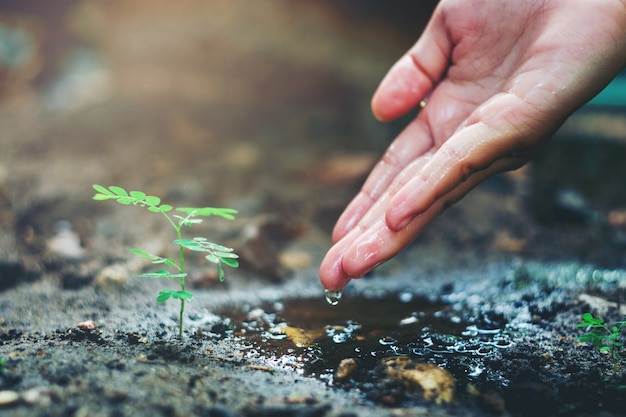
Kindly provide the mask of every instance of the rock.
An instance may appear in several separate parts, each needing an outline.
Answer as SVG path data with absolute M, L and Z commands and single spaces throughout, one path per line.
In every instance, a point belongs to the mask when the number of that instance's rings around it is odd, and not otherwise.
M 124 284 L 128 280 L 131 275 L 128 270 L 127 266 L 120 264 L 115 264 L 104 267 L 96 277 L 94 281 L 95 286 L 100 289 L 105 289 L 118 287 Z
M 589 306 L 591 310 L 597 312 L 598 315 L 603 316 L 607 314 L 610 309 L 615 309 L 619 308 L 620 315 L 626 315 L 626 305 L 621 305 L 615 302 L 610 301 L 603 298 L 584 293 L 578 296 L 578 300 L 585 303 Z
M 299 347 L 307 347 L 311 345 L 315 340 L 323 335 L 323 331 L 318 329 L 316 330 L 307 330 L 299 328 L 288 326 L 280 326 L 280 328 L 295 345 Z
M 86 320 L 88 321 L 80 322 L 75 326 L 78 327 L 79 329 L 86 330 L 93 330 L 97 329 L 97 324 L 92 320 Z
M 422 397 L 426 400 L 435 402 L 437 404 L 453 402 L 455 382 L 452 376 L 448 371 L 433 364 L 414 362 L 408 357 L 391 357 L 381 361 L 387 376 L 393 380 L 401 382 L 407 390 L 414 392 L 421 392 Z
M 7 406 L 15 403 L 20 400 L 20 396 L 17 392 L 8 390 L 3 390 L 5 391 L 0 391 L 0 407 L 5 406 Z
M 72 224 L 66 220 L 60 220 L 55 225 L 55 235 L 47 241 L 47 246 L 48 250 L 64 258 L 71 259 L 80 259 L 84 256 L 85 250 L 82 246 L 80 237 L 72 229 Z
M 346 358 L 341 361 L 338 366 L 335 372 L 334 378 L 338 381 L 342 381 L 348 379 L 356 370 L 358 366 L 357 362 L 352 358 Z
M 66 335 L 67 338 L 74 341 L 79 341 L 88 340 L 96 342 L 101 342 L 101 331 L 97 327 L 96 323 L 91 320 L 86 320 L 88 321 L 78 323 L 75 327 L 67 330 Z
M 303 233 L 303 225 L 299 222 L 274 215 L 261 215 L 248 221 L 235 241 L 231 245 L 240 257 L 240 265 L 261 275 L 273 282 L 281 282 L 287 274 L 285 267 L 280 261 L 279 254 L 283 246 Z
M 36 387 L 27 390 L 22 393 L 22 399 L 27 403 L 32 405 L 36 405 L 40 407 L 46 407 L 51 403 L 50 392 L 45 388 L 40 387 Z

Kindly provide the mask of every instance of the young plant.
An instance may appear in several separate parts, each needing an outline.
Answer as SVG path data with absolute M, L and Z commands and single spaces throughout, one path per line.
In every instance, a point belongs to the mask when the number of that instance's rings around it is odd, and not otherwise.
M 609 327 L 602 318 L 595 317 L 590 313 L 584 313 L 582 316 L 582 322 L 576 325 L 580 328 L 588 328 L 587 334 L 578 337 L 578 341 L 590 343 L 601 352 L 610 354 L 613 364 L 615 370 L 618 361 L 623 359 L 619 350 L 625 344 L 617 339 L 619 339 L 622 328 L 626 327 L 626 320 L 616 322 L 613 326 Z
M 203 237 L 183 238 L 182 229 L 202 222 L 201 217 L 218 216 L 232 221 L 237 211 L 229 208 L 216 208 L 212 207 L 192 208 L 186 207 L 174 209 L 171 205 L 162 204 L 159 197 L 148 195 L 140 191 L 128 191 L 118 186 L 105 187 L 100 185 L 92 185 L 97 192 L 92 198 L 97 201 L 108 200 L 114 200 L 123 205 L 132 205 L 144 207 L 150 212 L 159 213 L 165 217 L 176 233 L 176 238 L 173 242 L 178 248 L 178 255 L 177 259 L 158 256 L 142 250 L 133 248 L 131 252 L 156 264 L 161 264 L 169 268 L 136 275 L 136 277 L 158 279 L 170 279 L 179 285 L 179 290 L 162 290 L 157 297 L 157 302 L 163 303 L 171 298 L 180 300 L 178 337 L 183 338 L 183 319 L 185 303 L 193 298 L 193 294 L 186 290 L 185 280 L 188 275 L 185 268 L 184 249 L 206 253 L 205 258 L 217 266 L 218 277 L 221 282 L 224 278 L 223 264 L 234 268 L 238 267 L 238 256 L 232 249 L 209 241 Z M 176 212 L 181 214 L 172 214 Z

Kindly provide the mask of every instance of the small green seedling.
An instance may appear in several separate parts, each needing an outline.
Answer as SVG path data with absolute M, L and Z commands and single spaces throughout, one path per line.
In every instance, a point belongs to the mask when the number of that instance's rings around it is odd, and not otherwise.
M 622 328 L 626 327 L 626 320 L 616 322 L 614 326 L 609 327 L 602 318 L 595 317 L 590 313 L 584 313 L 582 316 L 582 322 L 576 325 L 580 328 L 588 328 L 588 333 L 577 338 L 581 342 L 590 343 L 601 352 L 610 354 L 615 370 L 618 361 L 623 359 L 619 349 L 625 345 L 619 339 Z
M 123 205 L 134 205 L 144 207 L 150 212 L 162 214 L 174 229 L 177 237 L 173 242 L 178 248 L 178 259 L 166 258 L 138 249 L 130 249 L 134 254 L 149 260 L 154 264 L 161 264 L 170 268 L 171 270 L 164 269 L 136 275 L 137 277 L 159 279 L 170 279 L 179 284 L 180 290 L 162 290 L 157 297 L 157 302 L 163 303 L 171 298 L 180 300 L 179 321 L 179 338 L 183 338 L 183 318 L 185 303 L 193 298 L 193 294 L 185 289 L 185 281 L 187 274 L 185 268 L 184 249 L 206 253 L 205 258 L 217 266 L 219 280 L 223 282 L 224 276 L 223 264 L 234 268 L 238 267 L 238 256 L 232 249 L 209 241 L 203 237 L 194 237 L 190 239 L 184 239 L 182 235 L 182 229 L 202 222 L 201 217 L 218 216 L 232 221 L 237 211 L 229 208 L 216 208 L 212 207 L 192 208 L 187 207 L 174 209 L 171 205 L 162 204 L 159 197 L 148 195 L 140 191 L 128 191 L 118 186 L 105 187 L 100 185 L 92 185 L 97 192 L 92 198 L 97 201 L 108 200 L 114 200 Z M 173 210 L 181 213 L 181 215 L 173 214 Z

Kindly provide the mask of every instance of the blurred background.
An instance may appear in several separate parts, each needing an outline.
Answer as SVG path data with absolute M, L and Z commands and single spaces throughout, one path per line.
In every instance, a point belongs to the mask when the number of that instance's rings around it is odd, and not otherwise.
M 398 1 L 386 4 L 371 0 L 307 0 L 299 1 L 189 0 L 173 2 L 162 0 L 61 0 L 53 2 L 30 0 L 1 0 L 0 5 L 0 223 L 5 247 L 24 246 L 38 256 L 42 242 L 54 237 L 57 221 L 68 220 L 88 250 L 98 230 L 93 219 L 100 214 L 91 199 L 91 184 L 119 185 L 157 195 L 175 204 L 237 207 L 246 226 L 253 223 L 258 241 L 241 241 L 256 272 L 276 278 L 284 275 L 272 265 L 288 268 L 315 267 L 328 247 L 333 224 L 391 140 L 411 116 L 397 122 L 382 125 L 371 116 L 369 98 L 388 69 L 417 39 L 437 2 Z M 626 129 L 623 107 L 600 100 L 571 119 L 537 160 L 528 167 L 490 180 L 435 222 L 408 252 L 386 268 L 402 268 L 405 261 L 432 268 L 487 262 L 490 258 L 575 259 L 610 266 L 624 265 L 626 195 L 623 191 Z M 133 235 L 138 224 L 130 221 L 123 231 Z

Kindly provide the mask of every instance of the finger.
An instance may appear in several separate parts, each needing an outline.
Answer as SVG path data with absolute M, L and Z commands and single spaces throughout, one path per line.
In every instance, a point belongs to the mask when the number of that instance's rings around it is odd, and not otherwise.
M 415 45 L 399 60 L 395 63 L 381 82 L 372 99 L 372 111 L 379 120 L 386 121 L 398 118 L 417 106 L 421 101 L 442 77 L 448 65 L 452 46 L 445 28 L 442 14 L 436 11 L 427 26 Z
M 472 125 L 463 127 L 438 149 L 428 163 L 421 167 L 415 168 L 412 175 L 404 175 L 404 178 L 410 178 L 395 195 L 390 202 L 386 215 L 386 222 L 392 230 L 400 230 L 414 217 L 425 211 L 441 197 L 456 187 L 475 172 L 483 170 L 498 160 L 512 154 L 521 154 L 535 147 L 544 135 L 543 131 L 550 124 L 546 122 L 543 126 L 539 127 L 542 123 L 538 119 L 532 120 L 532 124 L 512 123 L 502 111 L 497 111 L 497 117 L 475 121 Z M 509 94 L 500 99 L 494 99 L 493 103 L 511 113 L 516 113 L 512 109 L 516 104 L 516 98 Z M 526 109 L 516 108 L 517 113 L 525 115 Z
M 377 219 L 382 219 L 390 197 L 388 191 L 373 203 L 368 211 L 363 216 L 357 224 L 352 228 L 337 242 L 333 246 L 328 252 L 324 258 L 320 266 L 319 273 L 320 281 L 325 288 L 331 290 L 337 290 L 342 288 L 354 277 L 346 273 L 343 268 L 343 258 L 346 250 L 352 246 L 354 242 L 358 240 L 361 235 L 368 232 Z
M 396 231 L 389 228 L 385 220 L 381 218 L 360 236 L 351 242 L 347 248 L 341 248 L 345 251 L 342 257 L 341 269 L 344 276 L 360 277 L 382 263 L 390 259 L 396 255 L 412 242 L 435 217 L 446 208 L 460 199 L 478 184 L 496 173 L 520 167 L 529 160 L 525 156 L 507 158 L 501 160 L 482 171 L 476 172 L 463 182 L 433 203 L 427 210 L 412 219 L 403 229 Z M 343 247 L 348 243 L 346 239 L 341 242 Z
M 341 241 L 336 244 L 328 251 L 321 264 L 319 270 L 319 278 L 323 287 L 329 290 L 334 291 L 340 290 L 346 286 L 351 279 L 345 272 L 342 265 L 344 253 L 348 246 L 349 246 L 348 241 Z
M 360 191 L 347 207 L 338 220 L 334 228 L 332 235 L 333 242 L 337 242 L 341 239 L 360 222 L 363 216 L 388 188 L 400 171 L 412 161 L 420 157 L 432 148 L 433 142 L 429 127 L 419 116 L 407 126 L 398 136 L 389 147 L 386 152 L 371 172 Z

